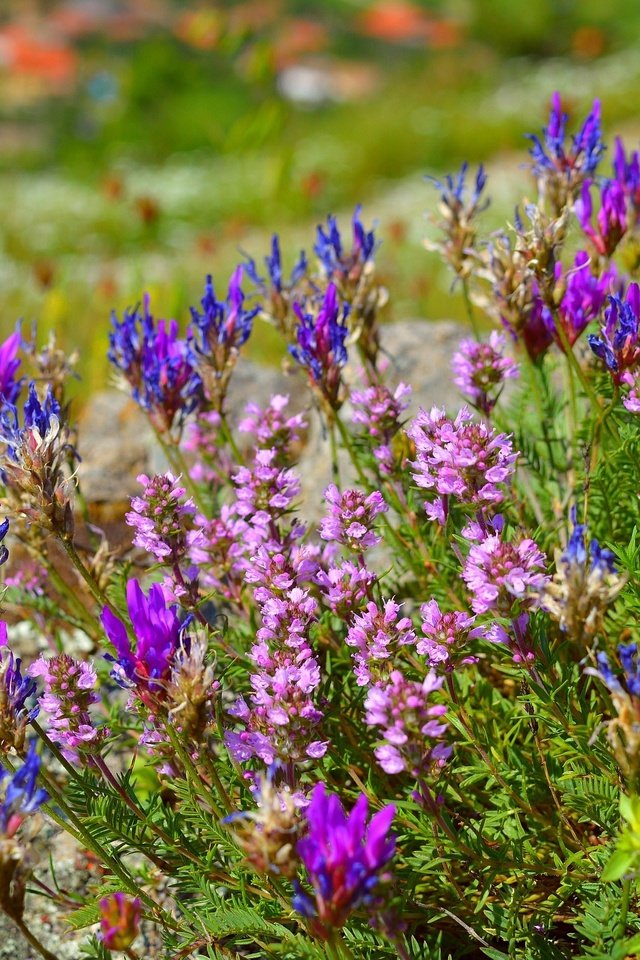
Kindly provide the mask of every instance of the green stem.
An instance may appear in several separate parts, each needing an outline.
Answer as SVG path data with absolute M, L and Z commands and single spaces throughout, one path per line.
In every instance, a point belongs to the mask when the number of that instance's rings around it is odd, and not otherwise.
M 564 351 L 568 361 L 578 378 L 586 394 L 590 401 L 595 413 L 599 415 L 602 413 L 602 407 L 599 399 L 576 357 L 560 318 L 556 318 L 555 326 Z
M 620 916 L 616 925 L 615 936 L 616 940 L 623 938 L 626 932 L 628 912 L 630 903 L 631 885 L 631 878 L 625 878 L 622 884 L 622 893 L 620 907 Z
M 188 752 L 180 741 L 175 731 L 169 722 L 165 728 L 169 736 L 171 743 L 184 766 L 189 780 L 195 788 L 199 796 L 203 797 L 210 806 L 215 816 L 220 820 L 224 819 L 224 814 L 219 808 L 215 800 L 212 795 L 213 791 L 209 788 L 206 795 L 202 792 L 202 787 L 210 787 L 203 779 Z
M 471 327 L 476 340 L 480 341 L 481 338 L 470 296 L 467 278 L 462 278 L 462 287 L 466 313 Z
M 69 559 L 76 570 L 85 582 L 98 606 L 101 609 L 107 607 L 117 616 L 118 614 L 104 592 L 99 586 L 96 580 L 84 563 L 78 553 L 71 539 L 60 535 L 59 541 L 62 545 Z
M 338 453 L 335 422 L 331 422 L 328 427 L 330 445 L 331 455 L 332 477 L 335 484 L 339 487 L 340 485 L 340 478 Z
M 177 476 L 180 476 L 193 500 L 197 504 L 198 508 L 205 516 L 209 516 L 209 509 L 202 499 L 201 492 L 191 477 L 188 466 L 177 444 L 172 444 L 168 443 L 160 431 L 154 425 L 153 429 L 157 440 L 162 449 L 171 468 Z
M 229 446 L 237 463 L 241 465 L 244 463 L 244 459 L 233 435 L 233 433 L 226 418 L 226 416 L 221 410 L 220 415 L 220 431 L 225 441 Z

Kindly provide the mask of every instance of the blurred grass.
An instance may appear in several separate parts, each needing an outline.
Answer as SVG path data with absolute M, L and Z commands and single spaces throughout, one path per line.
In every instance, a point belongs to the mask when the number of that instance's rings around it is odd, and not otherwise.
M 249 119 L 230 128 L 223 153 L 204 150 L 174 155 L 156 166 L 122 159 L 78 174 L 53 170 L 0 174 L 0 333 L 8 335 L 19 317 L 27 324 L 37 318 L 42 338 L 55 329 L 65 346 L 80 348 L 84 392 L 95 389 L 107 382 L 106 341 L 110 310 L 132 305 L 148 289 L 156 314 L 187 319 L 189 305 L 200 297 L 205 273 L 211 272 L 221 294 L 242 248 L 261 261 L 273 230 L 279 231 L 290 262 L 302 246 L 311 251 L 315 226 L 327 212 L 342 211 L 345 228 L 354 202 L 363 201 L 366 223 L 377 218 L 383 243 L 378 263 L 393 296 L 387 317 L 463 317 L 459 296 L 451 294 L 450 277 L 420 244 L 428 227 L 424 212 L 436 206 L 437 194 L 422 181 L 422 173 L 441 173 L 457 168 L 462 159 L 491 161 L 493 206 L 485 218 L 489 230 L 510 216 L 522 189 L 528 186 L 523 134 L 543 126 L 552 90 L 565 92 L 577 119 L 595 96 L 601 97 L 608 137 L 634 117 L 640 81 L 640 61 L 632 49 L 586 63 L 560 59 L 536 63 L 526 59 L 503 62 L 480 47 L 432 55 L 424 64 L 394 71 L 384 86 L 364 102 L 332 105 L 312 112 L 294 111 L 272 98 L 259 105 Z M 279 348 L 274 337 L 263 331 L 250 346 L 252 355 L 274 361 Z M 197 110 L 188 117 L 195 124 L 203 121 Z

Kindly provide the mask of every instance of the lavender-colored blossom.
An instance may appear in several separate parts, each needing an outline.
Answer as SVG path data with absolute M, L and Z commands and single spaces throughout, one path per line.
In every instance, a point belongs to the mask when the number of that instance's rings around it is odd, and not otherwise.
M 277 461 L 279 466 L 287 466 L 291 457 L 291 448 L 299 442 L 306 425 L 303 415 L 298 414 L 287 417 L 285 412 L 289 402 L 289 396 L 277 394 L 271 397 L 268 406 L 263 409 L 255 403 L 249 403 L 245 408 L 245 415 L 238 425 L 239 432 L 251 434 L 258 446 L 277 450 Z
M 36 693 L 36 683 L 27 676 L 21 674 L 21 658 L 15 658 L 13 652 L 9 650 L 7 626 L 4 621 L 0 621 L 0 746 L 4 749 L 15 748 L 19 753 L 23 748 L 27 726 L 36 718 L 39 712 L 38 705 L 28 707 L 27 702 Z
M 291 469 L 282 469 L 278 464 L 278 451 L 274 448 L 256 450 L 253 467 L 240 467 L 232 477 L 236 488 L 237 512 L 241 517 L 250 518 L 261 512 L 269 515 L 271 521 L 280 517 L 289 510 L 300 492 L 300 479 Z
M 22 379 L 16 379 L 16 373 L 21 363 L 18 353 L 21 345 L 21 336 L 17 331 L 0 344 L 0 404 L 8 403 L 15 406 L 22 384 Z
M 194 538 L 188 537 L 189 557 L 198 568 L 201 583 L 219 593 L 228 600 L 239 600 L 252 545 L 254 549 L 257 544 L 248 542 L 249 525 L 245 519 L 238 514 L 237 503 L 229 505 L 223 504 L 218 515 L 210 519 L 199 513 L 195 519 L 196 529 Z
M 92 664 L 76 660 L 65 653 L 48 659 L 41 657 L 32 663 L 27 671 L 30 678 L 42 677 L 45 691 L 38 699 L 39 706 L 49 716 L 48 734 L 52 741 L 60 745 L 62 753 L 69 762 L 77 763 L 99 749 L 106 733 L 105 729 L 97 730 L 89 711 L 90 706 L 101 699 L 95 689 L 97 685 L 97 676 Z
M 113 329 L 109 336 L 110 346 L 108 357 L 129 384 L 134 400 L 148 412 L 157 430 L 168 431 L 175 425 L 181 427 L 186 416 L 200 406 L 202 398 L 202 382 L 197 369 L 197 362 L 190 331 L 185 339 L 179 338 L 177 321 L 155 320 L 150 311 L 150 298 L 146 294 L 143 299 L 142 312 L 137 308 L 125 311 L 121 322 L 113 312 L 112 317 Z
M 640 289 L 637 283 L 630 283 L 625 298 L 609 296 L 610 305 L 605 312 L 605 321 L 599 335 L 589 335 L 588 340 L 592 350 L 598 358 L 604 361 L 609 370 L 616 385 L 626 384 L 634 386 L 634 374 L 640 362 L 639 327 L 640 319 Z
M 35 742 L 31 742 L 25 762 L 18 770 L 13 773 L 0 765 L 0 783 L 5 782 L 4 798 L 0 804 L 0 835 L 6 838 L 12 838 L 26 818 L 37 811 L 41 805 L 49 799 L 48 791 L 37 787 L 37 780 L 41 765 L 41 761 L 36 751 Z
M 130 579 L 127 584 L 127 604 L 135 645 L 133 649 L 124 623 L 107 606 L 102 610 L 101 620 L 107 636 L 115 648 L 117 656 L 117 665 L 114 671 L 114 678 L 134 688 L 143 701 L 162 695 L 164 682 L 170 674 L 173 658 L 180 642 L 182 628 L 176 606 L 168 606 L 161 586 L 157 584 L 152 585 L 146 597 L 136 579 Z
M 313 933 L 321 939 L 329 939 L 333 931 L 344 926 L 352 912 L 361 907 L 370 910 L 378 906 L 381 900 L 381 886 L 391 878 L 383 871 L 395 854 L 395 836 L 389 832 L 395 812 L 395 805 L 391 804 L 382 809 L 367 822 L 368 800 L 362 793 L 348 816 L 338 797 L 327 793 L 325 785 L 319 782 L 314 789 L 310 803 L 305 811 L 308 828 L 306 836 L 298 842 L 297 849 L 307 873 L 307 880 L 314 892 L 311 896 L 297 884 L 293 902 L 294 908 L 309 920 Z
M 335 484 L 331 484 L 324 490 L 324 498 L 330 513 L 321 520 L 320 535 L 323 540 L 339 542 L 358 554 L 380 542 L 381 537 L 373 532 L 373 524 L 376 516 L 388 511 L 388 506 L 379 491 L 375 491 L 368 495 L 356 490 L 339 491 Z
M 340 566 L 332 566 L 325 570 L 319 570 L 316 576 L 316 582 L 319 586 L 328 605 L 332 611 L 345 620 L 361 607 L 365 599 L 371 599 L 371 592 L 377 576 L 365 567 L 345 560 Z
M 482 634 L 487 641 L 505 646 L 510 650 L 514 663 L 529 665 L 537 658 L 532 642 L 529 630 L 530 616 L 526 611 L 512 618 L 506 626 L 497 620 L 489 624 L 484 630 Z
M 459 664 L 468 664 L 477 662 L 477 657 L 469 654 L 467 649 L 468 641 L 482 635 L 482 628 L 473 628 L 476 617 L 460 611 L 442 613 L 436 600 L 434 599 L 421 606 L 423 639 L 419 639 L 416 645 L 416 652 L 425 658 L 429 666 L 451 672 Z
M 345 638 L 346 644 L 356 649 L 353 655 L 354 663 L 354 671 L 358 685 L 364 686 L 387 678 L 400 647 L 415 644 L 416 637 L 411 620 L 407 617 L 399 617 L 401 606 L 392 599 L 388 599 L 380 608 L 373 600 L 368 603 L 363 613 L 355 616 Z
M 586 180 L 582 186 L 579 198 L 575 201 L 574 210 L 579 223 L 584 233 L 588 237 L 597 253 L 604 257 L 611 257 L 627 231 L 629 225 L 626 198 L 623 188 L 616 179 L 605 181 L 600 188 L 600 209 L 593 224 L 593 206 L 591 196 L 592 181 Z
M 416 460 L 411 464 L 415 469 L 413 477 L 418 486 L 428 489 L 438 495 L 436 499 L 425 502 L 425 509 L 430 519 L 445 523 L 449 507 L 449 501 L 452 497 L 463 503 L 492 508 L 504 500 L 505 486 L 513 475 L 518 454 L 514 452 L 510 439 L 504 434 L 498 434 L 485 423 L 474 423 L 468 407 L 463 407 L 452 422 L 442 410 L 435 407 L 428 413 L 421 409 L 407 432 L 416 445 Z
M 567 142 L 566 126 L 568 117 L 563 111 L 559 92 L 552 95 L 549 123 L 542 131 L 542 139 L 533 133 L 526 136 L 531 141 L 530 154 L 533 160 L 532 166 L 544 195 L 548 197 L 556 213 L 560 212 L 567 200 L 574 198 L 585 179 L 593 175 L 605 150 L 601 128 L 600 101 L 595 101 L 579 132 L 571 138 L 571 143 Z
M 452 362 L 455 383 L 471 403 L 487 415 L 491 413 L 496 403 L 505 380 L 519 377 L 519 366 L 512 358 L 505 356 L 506 337 L 494 330 L 490 336 L 488 344 L 469 339 L 461 341 L 458 351 L 453 355 Z
M 151 477 L 141 473 L 136 479 L 143 487 L 143 495 L 131 499 L 131 511 L 125 515 L 126 523 L 135 529 L 134 544 L 154 556 L 159 563 L 177 564 L 184 556 L 187 550 L 188 544 L 193 545 L 198 538 L 197 531 L 193 531 L 190 540 L 187 539 L 187 518 L 191 519 L 195 513 L 195 505 L 192 499 L 184 499 L 186 491 L 180 484 L 180 478 L 176 478 L 171 472 Z
M 387 684 L 372 686 L 368 691 L 365 702 L 366 720 L 367 725 L 381 728 L 383 741 L 375 750 L 375 755 L 384 771 L 389 774 L 396 774 L 406 770 L 417 777 L 445 765 L 452 752 L 452 747 L 440 740 L 449 727 L 441 719 L 446 712 L 446 706 L 429 702 L 431 694 L 442 686 L 443 678 L 438 678 L 432 669 L 422 681 L 407 680 L 400 671 L 395 670 L 390 673 Z
M 576 640 L 590 639 L 599 631 L 604 614 L 608 606 L 624 586 L 626 579 L 616 571 L 613 552 L 601 546 L 596 539 L 592 539 L 587 547 L 586 525 L 577 523 L 575 506 L 571 514 L 573 529 L 565 550 L 556 554 L 556 572 L 546 588 L 543 599 L 543 606 L 560 625 L 561 629 Z
M 341 368 L 347 363 L 347 352 L 345 342 L 348 332 L 346 321 L 349 311 L 348 305 L 340 303 L 336 286 L 332 282 L 327 288 L 324 298 L 318 309 L 312 308 L 308 301 L 302 306 L 297 302 L 292 305 L 298 321 L 296 332 L 297 344 L 289 346 L 289 351 L 296 361 L 307 370 L 311 383 L 320 393 L 323 399 L 332 411 L 338 409 L 341 402 L 339 396 L 341 381 Z
M 408 406 L 411 388 L 401 382 L 393 391 L 384 384 L 371 385 L 361 391 L 351 391 L 350 400 L 353 408 L 352 421 L 365 427 L 362 436 L 366 439 L 372 438 L 374 455 L 378 461 L 381 471 L 387 475 L 393 472 L 394 459 L 390 446 L 391 442 L 401 426 L 401 416 Z
M 510 615 L 517 600 L 520 607 L 533 608 L 540 605 L 539 596 L 550 578 L 543 572 L 546 568 L 546 558 L 532 539 L 526 538 L 513 541 L 505 541 L 498 535 L 490 535 L 480 542 L 472 545 L 463 567 L 462 575 L 470 592 L 472 609 L 479 614 L 491 611 L 504 616 Z

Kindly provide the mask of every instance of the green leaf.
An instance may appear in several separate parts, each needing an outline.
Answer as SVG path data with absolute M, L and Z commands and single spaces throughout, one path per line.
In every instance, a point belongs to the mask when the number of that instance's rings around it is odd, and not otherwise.
M 605 866 L 601 876 L 602 882 L 611 882 L 621 879 L 632 867 L 636 859 L 637 853 L 620 850 L 616 850 L 611 857 Z

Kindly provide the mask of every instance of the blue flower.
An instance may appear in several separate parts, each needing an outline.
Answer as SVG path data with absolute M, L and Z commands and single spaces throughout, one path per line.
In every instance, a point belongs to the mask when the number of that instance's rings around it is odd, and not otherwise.
M 296 331 L 297 345 L 289 345 L 289 351 L 296 361 L 308 370 L 313 384 L 318 387 L 330 406 L 337 410 L 340 381 L 340 368 L 346 364 L 348 356 L 345 341 L 348 334 L 348 328 L 345 322 L 349 312 L 348 306 L 339 302 L 336 285 L 331 283 L 317 312 L 307 312 L 299 303 L 294 303 L 293 308 L 299 322 Z
M 19 450 L 26 437 L 37 431 L 40 440 L 45 439 L 51 433 L 57 431 L 61 412 L 59 404 L 49 386 L 43 402 L 40 401 L 36 389 L 34 381 L 29 383 L 28 396 L 23 409 L 23 426 L 21 426 L 16 406 L 6 401 L 0 412 L 0 440 L 7 445 L 7 451 L 11 458 L 17 461 Z
M 468 169 L 468 164 L 465 160 L 456 176 L 449 174 L 445 176 L 444 181 L 428 175 L 425 179 L 433 183 L 440 192 L 442 202 L 451 211 L 457 213 L 466 209 L 466 215 L 469 219 L 472 213 L 479 212 L 489 204 L 486 199 L 480 207 L 480 200 L 488 179 L 482 164 L 480 164 L 476 173 L 475 180 L 471 189 L 467 185 L 466 180 Z
M 286 290 L 290 291 L 305 275 L 308 269 L 308 263 L 305 252 L 301 251 L 299 257 L 290 274 L 289 281 L 285 284 L 282 266 L 282 262 L 279 238 L 277 234 L 272 234 L 271 255 L 265 256 L 264 261 L 267 271 L 269 283 L 273 292 L 280 295 Z M 247 256 L 244 266 L 247 275 L 254 284 L 265 295 L 269 293 L 267 280 L 260 276 L 254 259 Z
M 13 837 L 26 817 L 36 812 L 40 806 L 48 800 L 48 794 L 46 790 L 37 787 L 37 780 L 40 769 L 41 761 L 36 751 L 35 742 L 32 742 L 23 766 L 12 775 L 6 768 L 0 766 L 0 783 L 9 777 L 5 792 L 4 799 L 0 805 L 0 834 L 7 838 Z
M 310 803 L 305 812 L 308 826 L 307 834 L 296 847 L 307 872 L 307 879 L 313 890 L 313 895 L 308 895 L 297 883 L 292 903 L 295 909 L 304 916 L 311 919 L 315 934 L 325 939 L 331 936 L 331 930 L 342 928 L 352 911 L 362 906 L 367 907 L 377 905 L 380 900 L 380 884 L 389 877 L 382 872 L 395 854 L 395 836 L 389 832 L 396 807 L 391 803 L 368 820 L 368 801 L 364 794 L 360 795 L 350 814 L 346 814 L 338 796 L 326 793 L 325 783 L 318 783 L 314 789 Z
M 201 338 L 197 348 L 199 352 L 208 357 L 216 358 L 216 346 L 223 345 L 229 350 L 238 349 L 247 341 L 252 331 L 253 319 L 259 311 L 258 307 L 248 310 L 244 309 L 245 296 L 240 286 L 243 274 L 243 267 L 239 265 L 231 276 L 226 301 L 217 301 L 211 275 L 206 276 L 205 292 L 201 301 L 202 313 L 192 306 L 191 313 L 194 325 Z
M 604 362 L 613 375 L 614 383 L 619 384 L 628 381 L 629 374 L 624 373 L 635 367 L 640 360 L 640 287 L 635 283 L 630 283 L 625 299 L 617 296 L 609 296 L 610 307 L 605 311 L 605 321 L 599 335 L 592 334 L 588 336 L 588 342 L 595 355 Z
M 595 101 L 578 134 L 572 137 L 571 145 L 566 144 L 566 134 L 567 114 L 563 112 L 559 92 L 554 92 L 551 102 L 551 110 L 548 124 L 542 131 L 542 139 L 536 134 L 525 135 L 531 141 L 530 154 L 534 162 L 533 168 L 537 176 L 542 177 L 546 171 L 565 173 L 579 172 L 583 178 L 593 174 L 606 148 L 603 141 L 601 126 L 600 101 Z
M 353 238 L 351 251 L 345 251 L 336 218 L 332 215 L 328 215 L 326 230 L 321 224 L 317 228 L 317 238 L 313 249 L 320 261 L 327 276 L 331 279 L 358 278 L 366 264 L 373 261 L 378 244 L 373 230 L 366 231 L 360 219 L 361 205 L 357 205 L 352 220 L 352 228 Z
M 573 529 L 565 550 L 560 557 L 561 562 L 568 567 L 576 566 L 586 568 L 588 559 L 590 560 L 588 573 L 603 577 L 610 573 L 615 572 L 614 554 L 608 549 L 601 547 L 597 539 L 593 538 L 589 545 L 589 554 L 586 548 L 586 525 L 577 523 L 577 512 L 575 506 L 571 509 L 571 518 Z
M 112 314 L 113 329 L 109 336 L 110 346 L 108 353 L 109 360 L 121 371 L 131 387 L 133 399 L 149 412 L 156 427 L 161 430 L 168 430 L 176 423 L 182 425 L 184 418 L 202 403 L 202 381 L 196 368 L 197 364 L 190 332 L 184 340 L 178 337 L 178 326 L 175 321 L 155 320 L 150 312 L 149 295 L 144 295 L 142 314 L 137 307 L 133 310 L 125 310 L 122 321 Z

